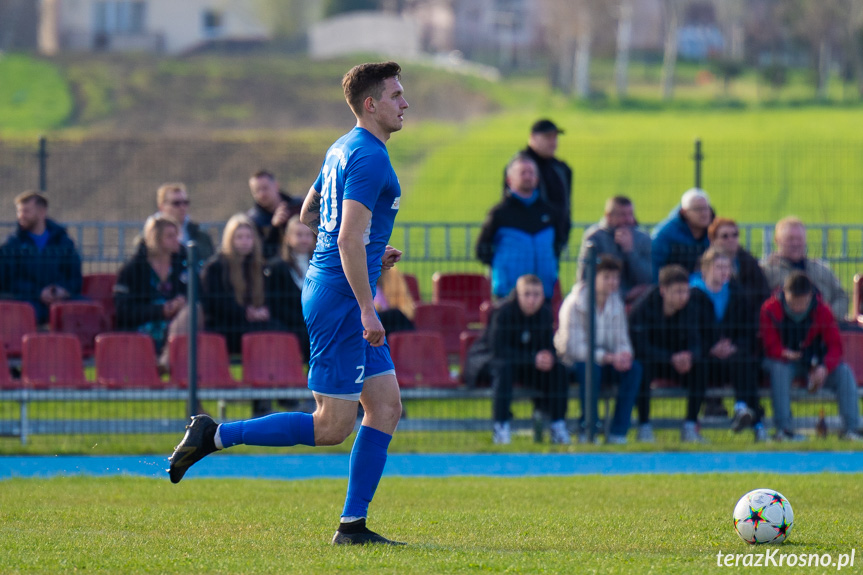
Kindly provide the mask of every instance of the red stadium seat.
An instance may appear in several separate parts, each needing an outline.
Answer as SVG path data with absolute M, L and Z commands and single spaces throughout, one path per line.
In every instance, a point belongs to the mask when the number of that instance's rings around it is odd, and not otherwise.
M 484 326 L 488 326 L 494 306 L 493 302 L 490 300 L 486 300 L 481 303 L 479 310 L 479 322 Z
M 92 387 L 91 383 L 86 381 L 84 376 L 80 340 L 72 334 L 48 333 L 33 333 L 25 335 L 23 339 L 21 368 L 23 385 L 28 389 L 50 390 L 61 389 L 87 389 Z
M 436 272 L 432 278 L 433 292 L 432 303 L 453 302 L 451 301 L 461 302 L 465 305 L 467 322 L 472 323 L 480 321 L 480 313 L 479 309 L 482 302 L 491 299 L 491 285 L 488 277 L 482 274 L 470 273 L 446 273 Z
M 559 311 L 563 301 L 563 298 L 559 279 L 554 282 L 553 291 L 550 304 L 553 317 L 553 326 L 554 330 L 557 330 L 559 321 Z
M 53 303 L 50 308 L 49 324 L 50 331 L 75 334 L 80 340 L 84 357 L 91 357 L 95 350 L 95 339 L 98 334 L 111 331 L 110 321 L 102 305 L 98 302 L 78 301 L 65 301 Z
M 444 347 L 442 336 L 434 332 L 406 331 L 395 333 L 387 338 L 400 387 L 405 388 L 429 387 L 436 388 L 450 388 L 459 386 L 459 382 L 452 378 L 449 373 L 447 357 Z
M 256 332 L 243 334 L 242 341 L 243 381 L 245 386 L 272 388 L 306 388 L 307 378 L 303 370 L 304 363 L 300 350 L 297 336 L 287 332 Z
M 863 274 L 857 274 L 854 276 L 853 291 L 853 307 L 852 318 L 856 318 L 857 323 L 863 325 Z
M 415 303 L 419 303 L 422 301 L 420 292 L 418 279 L 415 275 L 409 274 L 401 274 L 407 285 L 409 291 Z
M 224 335 L 213 333 L 202 333 L 198 335 L 197 354 L 198 388 L 235 388 L 240 387 L 240 383 L 233 378 L 230 372 L 230 364 L 226 341 Z M 176 335 L 170 337 L 168 342 L 169 348 L 170 378 L 174 385 L 184 388 L 188 387 L 188 335 Z
M 469 351 L 474 342 L 482 336 L 484 332 L 477 330 L 466 330 L 461 332 L 459 337 L 460 345 L 459 355 L 460 365 L 460 381 L 464 384 L 464 378 L 465 368 Z
M 0 316 L 3 320 L 0 324 L 0 337 L 7 357 L 20 357 L 22 352 L 22 339 L 25 334 L 37 332 L 38 328 L 34 309 L 29 303 L 17 301 L 0 300 Z
M 113 327 L 115 324 L 116 314 L 114 304 L 113 291 L 116 280 L 116 275 L 112 273 L 97 273 L 83 275 L 82 295 L 91 300 L 101 303 Z
M 847 331 L 840 331 L 843 349 L 843 359 L 849 366 L 854 374 L 858 386 L 863 386 L 863 332 Z
M 459 339 L 461 332 L 468 328 L 464 304 L 457 302 L 444 302 L 432 304 L 418 304 L 415 308 L 414 324 L 417 330 L 437 332 L 442 336 L 446 353 L 451 354 L 459 354 L 460 346 Z
M 168 386 L 161 379 L 158 372 L 156 351 L 153 340 L 149 335 L 134 333 L 105 333 L 97 336 L 95 342 L 95 358 L 96 382 L 99 387 L 110 389 L 162 389 Z
M 5 354 L 0 353 L 0 390 L 13 390 L 21 388 L 21 381 L 12 377 L 9 368 L 8 361 Z

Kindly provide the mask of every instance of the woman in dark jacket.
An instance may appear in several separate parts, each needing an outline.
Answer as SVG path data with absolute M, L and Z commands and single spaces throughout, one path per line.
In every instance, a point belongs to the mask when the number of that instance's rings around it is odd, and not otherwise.
M 188 273 L 184 259 L 180 252 L 178 225 L 163 215 L 149 219 L 144 231 L 144 246 L 119 270 L 114 290 L 114 297 L 118 329 L 146 333 L 152 336 L 158 350 L 162 349 L 168 337 L 171 325 L 185 322 L 187 317 L 186 300 Z
M 230 353 L 241 353 L 242 334 L 255 331 L 270 331 L 283 329 L 280 323 L 274 320 L 273 315 L 265 300 L 264 277 L 264 264 L 260 239 L 251 220 L 244 214 L 237 214 L 229 219 L 224 230 L 221 245 L 217 254 L 206 263 L 202 275 L 202 297 L 206 330 L 225 335 Z
M 295 334 L 299 340 L 300 349 L 305 361 L 309 361 L 309 337 L 303 316 L 301 300 L 302 286 L 315 246 L 315 237 L 311 230 L 300 221 L 299 216 L 293 216 L 288 221 L 280 255 L 270 260 L 264 272 L 266 298 L 273 316 L 286 330 Z

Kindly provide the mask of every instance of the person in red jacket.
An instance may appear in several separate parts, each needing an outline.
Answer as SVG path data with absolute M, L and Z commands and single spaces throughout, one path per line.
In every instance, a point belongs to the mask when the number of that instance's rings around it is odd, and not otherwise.
M 863 440 L 859 432 L 859 405 L 856 382 L 849 366 L 842 361 L 842 346 L 837 323 L 830 309 L 815 292 L 812 282 L 804 272 L 794 271 L 786 279 L 783 288 L 765 302 L 760 313 L 760 330 L 765 352 L 765 367 L 770 374 L 772 399 L 776 432 L 774 439 L 797 441 L 803 438 L 793 431 L 790 392 L 792 381 L 799 377 L 806 379 L 810 391 L 814 392 L 825 386 L 836 393 L 843 428 L 840 432 L 840 438 L 857 441 Z

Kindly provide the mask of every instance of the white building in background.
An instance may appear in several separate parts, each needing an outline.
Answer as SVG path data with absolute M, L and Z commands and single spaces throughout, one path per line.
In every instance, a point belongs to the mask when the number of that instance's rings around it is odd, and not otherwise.
M 416 57 L 421 51 L 421 36 L 418 22 L 412 17 L 373 11 L 355 11 L 329 18 L 313 25 L 309 34 L 309 55 L 313 58 L 327 58 L 354 53 L 365 52 L 393 58 Z
M 261 20 L 256 0 L 41 0 L 39 47 L 42 53 L 52 55 L 62 51 L 142 51 L 174 54 L 184 52 L 215 40 L 265 40 L 269 38 L 269 30 Z

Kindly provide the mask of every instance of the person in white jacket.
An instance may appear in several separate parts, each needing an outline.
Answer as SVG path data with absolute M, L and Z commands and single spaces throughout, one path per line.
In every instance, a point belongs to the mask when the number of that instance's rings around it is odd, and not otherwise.
M 614 414 L 605 442 L 612 444 L 625 444 L 632 411 L 641 382 L 642 367 L 633 357 L 633 351 L 629 337 L 624 304 L 619 292 L 619 286 L 622 267 L 620 260 L 608 255 L 602 255 L 597 264 L 595 279 L 596 293 L 596 335 L 595 356 L 592 361 L 594 389 L 591 406 L 585 405 L 585 377 L 588 358 L 588 286 L 583 280 L 576 283 L 563 302 L 559 312 L 559 327 L 554 340 L 556 350 L 560 359 L 574 374 L 581 384 L 579 390 L 582 407 L 580 440 L 587 441 L 585 422 L 588 407 L 592 413 L 594 422 L 598 422 L 597 409 L 600 383 L 617 383 L 618 389 Z

